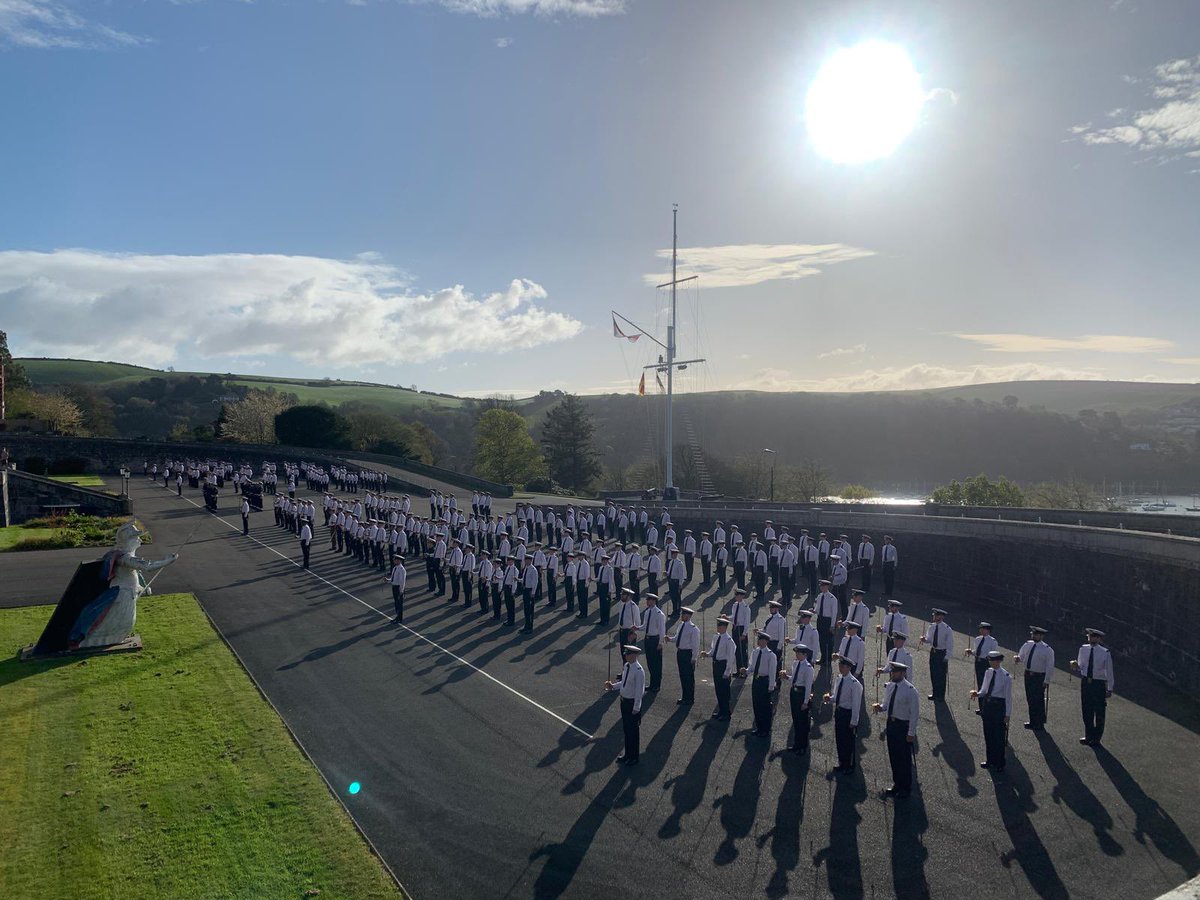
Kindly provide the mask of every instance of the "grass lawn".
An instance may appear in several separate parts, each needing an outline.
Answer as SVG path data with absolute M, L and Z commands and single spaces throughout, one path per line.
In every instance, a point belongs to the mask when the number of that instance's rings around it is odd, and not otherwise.
M 105 483 L 100 476 L 92 474 L 80 474 L 78 475 L 70 475 L 48 476 L 52 480 L 87 487 L 101 488 L 102 489 L 106 487 Z
M 47 539 L 53 536 L 55 529 L 51 528 L 29 528 L 21 526 L 13 526 L 9 527 L 0 527 L 0 552 L 14 550 L 19 544 L 31 539 Z
M 21 663 L 13 657 L 0 662 L 0 811 L 0 898 L 61 898 L 157 897 L 168 898 L 358 898 L 402 896 L 327 787 L 212 628 L 192 595 L 163 595 L 139 603 L 138 629 L 147 647 L 142 652 L 98 658 Z M 0 610 L 0 645 L 8 652 L 35 641 L 51 612 L 49 606 Z

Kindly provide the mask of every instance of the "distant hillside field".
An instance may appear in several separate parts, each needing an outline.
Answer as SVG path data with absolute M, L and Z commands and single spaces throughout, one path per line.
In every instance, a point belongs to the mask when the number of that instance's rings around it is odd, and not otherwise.
M 78 384 L 107 384 L 119 381 L 133 381 L 170 374 L 155 369 L 121 363 L 68 359 L 38 358 L 17 359 L 35 386 Z

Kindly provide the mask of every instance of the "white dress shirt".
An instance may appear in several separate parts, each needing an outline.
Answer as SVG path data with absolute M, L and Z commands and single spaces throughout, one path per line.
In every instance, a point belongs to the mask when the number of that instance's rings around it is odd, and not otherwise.
M 797 624 L 795 632 L 792 641 L 793 645 L 798 644 L 803 644 L 811 650 L 815 655 L 819 650 L 819 635 L 815 627 L 810 624 Z
M 406 568 L 401 564 L 396 564 L 392 569 L 388 579 L 389 584 L 399 588 L 402 593 L 406 583 Z
M 846 635 L 841 641 L 837 654 L 842 658 L 850 660 L 853 664 L 853 670 L 857 675 L 862 673 L 865 656 L 865 642 L 856 635 Z
M 932 650 L 934 646 L 934 639 L 937 638 L 937 649 L 944 650 L 949 654 L 953 653 L 954 639 L 953 631 L 947 623 L 942 622 L 940 623 L 932 623 L 928 626 L 925 637 Z
M 623 628 L 635 628 L 640 626 L 640 611 L 636 602 L 630 598 L 622 602 L 619 612 L 619 626 Z
M 1028 640 L 1022 647 L 1017 656 L 1017 661 L 1026 666 L 1028 672 L 1043 673 L 1048 677 L 1053 673 L 1055 666 L 1055 657 L 1053 649 L 1043 640 L 1039 641 Z
M 712 639 L 709 650 L 709 654 L 714 661 L 724 661 L 726 665 L 724 679 L 730 680 L 736 668 L 736 643 L 729 634 L 718 632 Z
M 1011 716 L 1012 708 L 1012 677 L 1003 667 L 990 667 L 984 676 L 978 695 L 981 709 L 985 700 L 989 699 L 1003 699 L 1005 703 L 1005 717 Z
M 907 721 L 908 725 L 907 735 L 916 736 L 919 719 L 919 708 L 920 704 L 919 695 L 911 682 L 905 679 L 898 682 L 889 680 L 885 688 L 882 705 L 889 718 Z
M 748 628 L 751 621 L 751 613 L 749 604 L 737 599 L 733 604 L 730 614 L 731 623 L 731 627 L 737 627 Z
M 793 662 L 789 673 L 790 691 L 803 691 L 802 704 L 807 706 L 811 699 L 811 693 L 815 672 L 813 666 L 804 658 Z
M 998 641 L 989 635 L 977 635 L 971 639 L 970 648 L 976 658 L 985 658 L 989 652 L 998 648 Z
M 814 604 L 814 613 L 816 618 L 836 619 L 838 611 L 838 602 L 836 596 L 829 592 L 823 591 L 818 595 Z
M 870 609 L 864 602 L 853 602 L 849 605 L 845 621 L 852 621 L 858 623 L 860 627 L 860 634 L 865 632 L 870 615 Z
M 1094 680 L 1107 680 L 1107 689 L 1110 693 L 1114 688 L 1115 681 L 1111 653 L 1107 648 L 1101 645 L 1084 644 L 1080 649 L 1077 660 L 1079 674 L 1086 680 L 1088 673 L 1089 662 L 1095 657 L 1091 675 Z
M 905 614 L 896 612 L 889 612 L 884 615 L 882 623 L 882 631 L 886 635 L 897 631 L 908 635 L 908 619 Z
M 786 633 L 786 621 L 783 616 L 778 613 L 774 613 L 766 620 L 762 630 L 770 635 L 770 640 L 779 645 L 783 643 Z
M 767 647 L 756 647 L 751 654 L 747 671 L 749 678 L 764 677 L 768 678 L 768 686 L 771 691 L 775 691 L 778 669 L 778 662 L 776 654 Z
M 653 637 L 664 638 L 666 634 L 666 617 L 663 611 L 657 605 L 643 610 L 640 626 L 645 637 Z
M 839 674 L 830 689 L 831 700 L 837 708 L 842 708 L 850 711 L 851 726 L 856 728 L 858 724 L 863 693 L 863 686 L 853 674 L 843 675 Z
M 621 677 L 617 683 L 621 697 L 633 700 L 633 714 L 640 714 L 643 697 L 645 692 L 645 673 L 639 662 L 624 663 Z
M 689 621 L 687 622 L 681 622 L 673 638 L 678 649 L 683 650 L 691 650 L 694 652 L 698 651 L 700 646 L 700 632 L 698 627 L 693 623 Z

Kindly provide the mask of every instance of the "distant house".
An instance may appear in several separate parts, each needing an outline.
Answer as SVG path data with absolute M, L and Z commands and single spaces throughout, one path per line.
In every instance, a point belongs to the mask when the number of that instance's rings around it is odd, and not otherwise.
M 1137 442 L 1129 444 L 1129 449 L 1132 451 L 1143 451 L 1148 452 L 1152 450 L 1151 444 L 1147 442 Z

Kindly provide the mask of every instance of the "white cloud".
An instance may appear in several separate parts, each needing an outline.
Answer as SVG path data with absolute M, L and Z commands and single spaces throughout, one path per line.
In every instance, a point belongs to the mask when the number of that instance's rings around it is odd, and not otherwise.
M 1148 337 L 1109 335 L 1086 335 L 1075 338 L 1056 338 L 1023 334 L 998 333 L 994 334 L 957 334 L 956 337 L 982 345 L 989 351 L 1011 353 L 1029 353 L 1067 351 L 1080 351 L 1122 353 L 1138 353 L 1159 352 L 1175 348 L 1174 341 Z
M 512 45 L 512 38 L 508 37 L 499 37 L 494 40 L 494 43 L 497 48 L 504 49 Z
M 508 14 L 533 14 L 545 16 L 566 15 L 570 16 L 593 17 L 623 13 L 626 7 L 626 0 L 435 0 L 442 6 L 454 12 L 490 17 Z
M 1200 366 L 1200 357 L 1171 357 L 1163 359 L 1165 362 L 1178 365 L 1193 366 Z
M 1004 366 L 973 365 L 955 368 L 920 363 L 905 367 L 892 367 L 818 379 L 801 378 L 786 369 L 760 369 L 744 379 L 726 386 L 731 390 L 842 392 L 857 392 L 903 390 L 923 390 L 962 385 L 1037 380 L 1105 380 L 1108 376 L 1095 369 L 1076 369 L 1027 363 Z
M 835 348 L 818 355 L 818 359 L 824 359 L 863 353 L 866 349 L 866 345 L 861 343 L 851 347 L 843 348 Z
M 0 0 L 0 49 L 7 47 L 42 49 L 99 49 L 138 45 L 146 42 L 146 38 L 126 33 L 87 19 L 57 0 Z
M 21 353 L 124 360 L 147 365 L 166 365 L 179 357 L 228 358 L 279 355 L 324 368 L 362 367 L 371 364 L 421 363 L 468 350 L 501 353 L 570 338 L 582 330 L 581 322 L 536 304 L 548 296 L 540 284 L 517 278 L 502 291 L 476 297 L 457 285 L 424 295 L 411 290 L 408 275 L 372 256 L 342 260 L 305 256 L 226 254 L 195 256 L 112 254 L 86 250 L 61 250 L 52 252 L 0 251 L 0 303 L 6 327 Z
M 1108 112 L 1110 118 L 1126 120 L 1110 127 L 1095 128 L 1089 123 L 1069 129 L 1085 143 L 1094 145 L 1120 144 L 1167 161 L 1200 150 L 1200 56 L 1189 59 L 1176 59 L 1156 66 L 1149 79 L 1125 78 L 1130 84 L 1147 84 L 1149 97 L 1153 103 L 1131 113 L 1119 108 Z
M 819 274 L 824 266 L 874 256 L 874 251 L 836 243 L 820 245 L 796 244 L 754 244 L 683 248 L 678 249 L 680 275 L 699 275 L 699 285 L 703 288 L 747 286 L 773 280 L 792 280 Z M 652 273 L 644 275 L 645 284 L 653 286 L 670 280 L 670 275 Z M 671 259 L 671 249 L 656 251 L 659 258 Z

